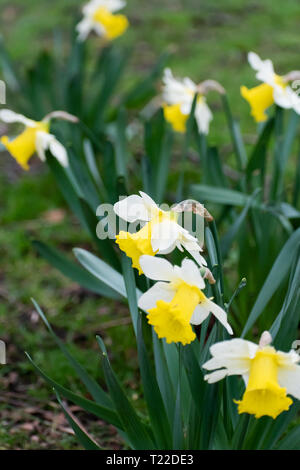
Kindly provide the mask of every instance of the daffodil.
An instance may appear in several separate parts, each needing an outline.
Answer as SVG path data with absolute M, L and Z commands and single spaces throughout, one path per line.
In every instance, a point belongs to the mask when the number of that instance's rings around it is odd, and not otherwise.
M 259 56 L 253 52 L 248 53 L 248 60 L 251 66 L 256 72 L 256 78 L 264 83 L 250 89 L 244 86 L 241 87 L 241 95 L 249 102 L 251 109 L 251 114 L 257 122 L 264 122 L 267 118 L 266 110 L 275 103 L 280 107 L 288 109 L 293 109 L 296 113 L 300 114 L 300 96 L 289 86 L 289 82 L 300 78 L 300 71 L 295 71 L 291 72 L 284 76 L 280 76 L 275 73 L 272 61 L 268 59 L 266 60 L 261 60 Z
M 174 211 L 162 211 L 148 195 L 141 191 L 139 195 L 132 195 L 118 202 L 114 206 L 114 211 L 120 218 L 130 223 L 141 222 L 146 223 L 140 230 L 135 233 L 121 231 L 116 237 L 116 242 L 125 254 L 132 259 L 132 266 L 139 270 L 140 275 L 143 272 L 139 262 L 140 256 L 145 255 L 153 256 L 157 254 L 166 254 L 172 252 L 176 247 L 180 250 L 186 249 L 193 257 L 199 265 L 206 265 L 206 260 L 199 254 L 202 250 L 197 238 L 193 236 L 177 222 L 179 214 Z
M 112 40 L 123 34 L 130 25 L 126 16 L 121 14 L 115 14 L 115 12 L 123 8 L 126 4 L 126 2 L 122 0 L 92 0 L 83 7 L 83 14 L 84 18 L 78 23 L 77 28 L 80 42 L 81 41 L 85 40 L 92 30 L 93 31 L 100 36 L 108 40 Z
M 41 121 L 34 121 L 12 111 L 7 109 L 2 109 L 0 112 L 0 121 L 7 123 L 22 123 L 25 127 L 24 131 L 12 140 L 11 140 L 6 136 L 2 136 L 0 140 L 6 149 L 16 160 L 25 171 L 29 169 L 28 161 L 36 153 L 42 161 L 46 161 L 45 152 L 49 149 L 53 156 L 59 161 L 61 165 L 66 167 L 68 164 L 68 159 L 67 152 L 63 145 L 58 141 L 54 135 L 50 134 L 49 130 L 50 126 L 50 121 L 52 117 L 59 117 L 76 123 L 76 118 L 66 113 L 57 111 L 48 115 Z
M 227 313 L 210 299 L 206 297 L 202 290 L 205 288 L 205 283 L 198 267 L 194 261 L 188 259 L 184 259 L 181 266 L 174 266 L 166 260 L 158 257 L 154 258 L 150 256 L 145 255 L 140 258 L 140 264 L 145 275 L 152 280 L 159 281 L 140 297 L 138 303 L 139 307 L 146 312 L 148 321 L 153 327 L 159 338 L 165 338 L 167 343 L 176 342 L 182 343 L 183 345 L 191 343 L 196 337 L 191 325 L 199 325 L 212 313 L 221 323 L 227 330 L 229 334 L 232 334 L 232 330 L 227 320 Z
M 196 93 L 198 93 L 196 105 L 194 113 L 198 128 L 200 133 L 208 134 L 209 130 L 209 124 L 213 117 L 211 112 L 206 102 L 205 94 L 210 90 L 214 90 L 224 94 L 224 90 L 222 86 L 213 80 L 207 80 L 198 85 L 188 78 L 187 77 L 181 80 L 174 78 L 170 69 L 165 69 L 163 79 L 163 90 L 162 94 L 164 117 L 172 126 L 175 131 L 182 133 L 186 131 L 186 123 L 192 108 L 192 104 Z
M 241 375 L 246 385 L 246 389 L 241 400 L 234 400 L 238 405 L 238 412 L 253 414 L 257 418 L 266 415 L 274 419 L 281 413 L 289 409 L 292 401 L 288 394 L 300 400 L 300 364 L 299 366 L 300 356 L 293 350 L 287 353 L 277 351 L 271 346 L 272 338 L 268 332 L 264 332 L 258 345 L 242 339 L 234 339 L 214 344 L 210 349 L 213 358 L 203 364 L 204 368 L 213 372 L 204 377 L 211 384 L 231 375 Z

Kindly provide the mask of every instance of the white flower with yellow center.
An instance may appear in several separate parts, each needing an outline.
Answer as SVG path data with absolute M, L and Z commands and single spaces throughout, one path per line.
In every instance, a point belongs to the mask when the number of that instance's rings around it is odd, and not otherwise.
M 64 146 L 57 140 L 55 136 L 49 133 L 51 116 L 60 118 L 76 122 L 76 118 L 66 113 L 57 111 L 49 115 L 41 121 L 34 121 L 12 111 L 7 109 L 2 109 L 0 112 L 0 121 L 7 123 L 20 123 L 24 125 L 25 129 L 22 133 L 12 140 L 11 140 L 6 136 L 2 136 L 0 140 L 6 149 L 16 160 L 25 171 L 29 169 L 28 161 L 36 153 L 43 162 L 46 159 L 45 152 L 49 149 L 53 156 L 59 161 L 62 166 L 66 167 L 68 164 L 68 159 L 67 152 Z
M 298 364 L 300 357 L 293 349 L 287 353 L 277 351 L 270 345 L 272 338 L 268 332 L 264 332 L 258 345 L 242 339 L 234 339 L 214 344 L 210 349 L 213 358 L 203 364 L 204 368 L 213 372 L 204 377 L 211 384 L 231 375 L 241 375 L 245 381 L 246 387 L 242 400 L 235 401 L 238 405 L 238 412 L 253 414 L 257 418 L 266 415 L 274 419 L 282 412 L 288 410 L 293 400 L 286 395 L 289 394 L 300 400 L 300 368 Z
M 205 287 L 205 283 L 196 264 L 192 260 L 184 259 L 181 266 L 174 266 L 165 259 L 145 255 L 140 258 L 140 264 L 143 271 L 147 277 L 158 282 L 140 297 L 138 302 L 139 308 L 147 312 L 148 321 L 153 327 L 159 338 L 165 338 L 167 343 L 176 342 L 180 342 L 184 345 L 193 341 L 196 337 L 191 325 L 199 325 L 212 313 L 222 324 L 227 330 L 229 334 L 232 334 L 232 330 L 227 320 L 227 315 L 225 311 L 206 296 L 202 291 Z
M 92 0 L 84 6 L 83 11 L 84 18 L 78 24 L 76 29 L 79 35 L 78 39 L 83 42 L 93 30 L 98 35 L 108 40 L 112 40 L 121 35 L 125 32 L 129 25 L 128 18 L 124 15 L 114 13 L 123 8 L 126 4 L 126 2 L 122 0 Z
M 284 76 L 280 76 L 275 73 L 272 61 L 268 59 L 266 60 L 261 60 L 257 54 L 251 51 L 248 55 L 248 60 L 251 66 L 256 72 L 256 78 L 264 83 L 251 89 L 244 86 L 241 87 L 241 94 L 249 103 L 251 107 L 251 114 L 257 122 L 264 122 L 267 118 L 266 110 L 275 103 L 280 107 L 287 109 L 293 109 L 296 113 L 300 114 L 300 96 L 288 85 L 289 81 L 300 79 L 300 71 L 294 71 Z
M 147 222 L 138 232 L 133 233 L 122 231 L 116 236 L 116 242 L 125 254 L 132 259 L 132 266 L 139 270 L 140 275 L 143 272 L 139 262 L 140 256 L 145 255 L 167 254 L 173 251 L 176 247 L 181 251 L 185 249 L 192 255 L 199 265 L 206 265 L 206 262 L 200 254 L 202 250 L 197 238 L 193 236 L 185 229 L 177 223 L 178 213 L 173 211 L 162 211 L 148 195 L 141 191 L 139 195 L 132 195 L 123 199 L 114 205 L 114 210 L 117 215 L 124 220 L 130 223 L 143 222 Z
M 210 90 L 215 90 L 222 94 L 224 93 L 223 87 L 218 83 L 212 80 L 207 80 L 198 85 L 188 78 L 187 77 L 181 80 L 174 78 L 170 69 L 165 69 L 163 79 L 163 89 L 162 94 L 164 117 L 172 126 L 175 131 L 183 133 L 186 129 L 186 123 L 190 114 L 195 94 L 198 93 L 197 101 L 194 114 L 198 128 L 200 133 L 208 134 L 209 130 L 209 124 L 213 117 L 211 112 L 206 102 L 205 94 Z

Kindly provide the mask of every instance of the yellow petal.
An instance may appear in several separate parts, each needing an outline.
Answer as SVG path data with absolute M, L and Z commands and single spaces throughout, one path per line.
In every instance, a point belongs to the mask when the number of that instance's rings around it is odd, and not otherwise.
M 241 95 L 249 102 L 251 109 L 251 113 L 254 118 L 257 122 L 264 122 L 267 118 L 267 114 L 265 113 L 266 109 L 270 107 L 274 102 L 273 93 L 273 89 L 270 85 L 266 84 L 262 84 L 249 90 L 246 86 L 241 86 Z
M 156 332 L 159 338 L 166 338 L 167 343 L 176 342 L 181 342 L 183 345 L 191 343 L 196 337 L 196 336 L 191 326 L 190 321 L 194 311 L 200 300 L 204 295 L 197 287 L 189 285 L 182 281 L 177 287 L 175 295 L 171 302 L 166 302 L 162 300 L 157 301 L 155 308 L 150 309 L 147 316 L 149 324 L 153 325 Z
M 180 104 L 176 104 L 174 105 L 163 105 L 163 110 L 166 121 L 170 123 L 175 131 L 177 132 L 184 133 L 186 130 L 186 122 L 189 116 L 188 114 L 184 115 L 181 111 Z
M 278 361 L 276 351 L 271 347 L 267 347 L 261 350 L 258 350 L 255 356 L 251 361 L 249 380 L 246 390 L 241 401 L 235 401 L 238 405 L 238 413 L 245 413 L 254 414 L 256 418 L 266 415 L 274 419 L 282 412 L 288 410 L 293 401 L 286 395 L 286 389 L 279 386 L 277 379 L 278 365 Z
M 1 142 L 12 156 L 14 157 L 19 164 L 25 170 L 29 169 L 28 161 L 36 151 L 36 132 L 41 131 L 48 132 L 49 128 L 49 123 L 37 122 L 35 127 L 28 127 L 17 137 L 13 141 L 9 141 L 8 137 L 4 135 L 1 139 Z
M 139 261 L 140 256 L 147 255 L 154 256 L 155 254 L 152 248 L 151 241 L 151 222 L 148 222 L 142 229 L 137 232 L 133 234 L 128 232 L 122 231 L 116 237 L 116 243 L 119 245 L 120 249 L 126 253 L 126 255 L 132 259 L 132 266 L 138 270 L 140 275 L 143 273 Z
M 99 23 L 99 24 L 105 28 L 106 34 L 107 39 L 111 40 L 121 35 L 125 32 L 129 25 L 128 19 L 125 15 L 117 14 L 119 15 L 113 14 L 103 7 L 101 7 L 95 12 L 93 17 L 95 21 Z

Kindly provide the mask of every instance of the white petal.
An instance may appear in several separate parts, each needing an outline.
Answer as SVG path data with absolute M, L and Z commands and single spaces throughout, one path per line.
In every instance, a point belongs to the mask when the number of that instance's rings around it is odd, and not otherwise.
M 181 242 L 182 246 L 186 249 L 199 265 L 200 266 L 207 266 L 207 263 L 203 256 L 199 254 L 201 253 L 198 252 L 202 251 L 201 247 L 197 244 L 195 243 L 185 242 Z
M 193 96 L 190 92 L 189 88 L 181 81 L 173 77 L 172 73 L 170 69 L 165 69 L 163 77 L 163 82 L 164 86 L 162 95 L 163 101 L 170 105 L 175 104 L 181 104 L 181 111 L 185 114 L 189 114 L 191 107 Z
M 157 204 L 155 203 L 151 197 L 142 191 L 139 191 L 140 194 L 143 201 L 149 212 L 156 212 L 156 211 L 158 208 Z
M 165 220 L 165 221 L 155 224 L 152 229 L 151 234 L 151 242 L 153 251 L 156 252 L 158 249 L 158 253 L 164 252 L 174 245 L 174 242 L 178 239 L 180 231 L 180 226 L 175 222 L 169 220 Z
M 244 358 L 250 358 L 250 359 L 254 358 L 258 347 L 256 344 L 246 340 L 238 338 L 233 339 L 224 341 L 216 343 L 210 347 L 210 351 L 213 357 L 228 357 L 233 358 L 231 357 Z
M 94 22 L 92 21 L 88 18 L 84 18 L 77 24 L 76 29 L 77 33 L 78 31 L 78 40 L 81 41 L 85 41 L 88 36 L 93 29 L 94 27 Z
M 186 258 L 186 259 L 183 260 L 181 267 L 181 271 L 182 279 L 188 284 L 196 286 L 200 289 L 203 290 L 205 287 L 205 283 L 196 264 L 193 261 Z
M 42 161 L 45 161 L 45 152 L 48 148 L 51 153 L 59 162 L 64 167 L 68 166 L 68 159 L 67 152 L 64 146 L 57 140 L 55 136 L 46 132 L 42 131 L 38 131 L 36 134 L 36 147 L 37 153 L 39 157 Z
M 225 369 L 221 369 L 223 370 L 218 370 L 209 374 L 205 375 L 204 378 L 207 382 L 211 384 L 221 380 L 227 376 L 227 370 Z
M 232 329 L 227 320 L 227 315 L 225 311 L 219 306 L 213 302 L 208 299 L 207 298 L 206 304 L 207 302 L 207 307 L 210 311 L 226 329 L 227 330 L 229 334 L 233 334 L 233 333 Z
M 114 212 L 121 218 L 125 220 L 130 223 L 138 221 L 149 221 L 150 219 L 149 211 L 147 209 L 142 198 L 137 195 L 131 195 L 114 204 Z
M 0 120 L 7 123 L 13 123 L 18 122 L 23 124 L 28 127 L 34 127 L 36 126 L 36 122 L 32 120 L 27 118 L 24 116 L 20 114 L 18 114 L 8 109 L 1 109 L 0 112 Z
M 49 142 L 49 149 L 52 154 L 58 161 L 63 167 L 67 167 L 69 163 L 68 160 L 68 156 L 66 148 L 54 137 L 56 136 L 51 135 L 52 139 Z
M 279 367 L 278 370 L 278 381 L 280 386 L 286 388 L 288 394 L 289 394 L 300 400 L 300 365 L 293 365 L 295 366 L 283 368 Z
M 147 312 L 147 311 L 155 307 L 158 300 L 163 300 L 166 302 L 171 302 L 175 294 L 175 291 L 171 289 L 169 283 L 158 282 L 153 286 L 140 297 L 138 301 L 138 307 Z
M 209 131 L 209 126 L 210 122 L 213 118 L 213 116 L 211 112 L 204 99 L 203 97 L 196 106 L 195 111 L 195 119 L 196 119 L 199 131 L 207 135 Z
M 251 51 L 248 55 L 248 60 L 253 69 L 257 71 L 256 77 L 257 79 L 262 81 L 271 85 L 275 85 L 275 74 L 273 65 L 271 60 L 268 59 L 264 61 L 260 59 L 258 55 L 252 52 Z
M 255 344 L 245 340 L 236 338 L 236 339 L 219 342 L 210 347 L 210 351 L 213 357 L 201 366 L 208 370 L 224 368 L 226 369 L 228 375 L 242 375 L 246 381 L 248 379 L 251 363 L 251 359 L 255 356 L 258 346 Z
M 157 257 L 146 255 L 142 255 L 139 259 L 140 264 L 143 271 L 147 277 L 153 280 L 166 281 L 170 281 L 174 280 L 175 273 L 174 272 L 174 268 L 172 264 L 165 259 Z
M 193 313 L 190 323 L 194 325 L 198 325 L 205 321 L 208 316 L 210 312 L 209 309 L 205 308 L 205 306 L 201 305 L 197 305 Z
M 253 69 L 257 71 L 260 70 L 260 69 L 262 65 L 262 61 L 259 56 L 255 53 L 253 52 L 249 52 L 248 55 L 248 61 L 250 65 Z
M 35 144 L 38 157 L 44 162 L 46 159 L 46 157 L 45 152 L 48 147 L 48 144 L 46 138 L 45 140 L 45 135 L 46 133 L 42 131 L 38 131 L 36 134 Z

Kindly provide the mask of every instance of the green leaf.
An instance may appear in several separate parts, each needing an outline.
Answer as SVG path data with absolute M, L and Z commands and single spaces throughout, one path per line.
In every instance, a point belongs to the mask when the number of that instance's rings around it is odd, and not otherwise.
M 139 314 L 138 310 L 137 301 L 137 294 L 136 285 L 135 281 L 134 274 L 131 264 L 131 260 L 124 254 L 122 256 L 122 263 L 123 273 L 127 297 L 129 305 L 130 312 L 133 325 L 135 334 L 137 337 L 137 327 Z
M 0 35 L 0 65 L 3 76 L 3 78 L 6 84 L 10 89 L 13 93 L 19 92 L 21 90 L 20 79 L 18 78 L 13 65 L 11 62 L 9 57 L 4 47 L 4 43 L 2 35 Z
M 99 337 L 97 337 L 98 343 L 102 351 L 102 362 L 105 378 L 110 395 L 115 405 L 115 407 L 118 413 L 123 426 L 122 426 L 133 448 L 137 450 L 147 450 L 155 448 L 155 447 L 150 437 L 146 427 L 141 421 L 126 396 L 121 386 L 110 365 L 106 351 L 103 347 L 103 343 Z
M 57 250 L 39 241 L 33 241 L 32 243 L 34 247 L 42 257 L 46 259 L 49 263 L 73 281 L 90 291 L 94 292 L 105 297 L 112 298 L 117 300 L 121 298 L 116 292 L 100 280 L 75 263 L 71 261 Z
M 241 192 L 225 188 L 221 188 L 212 186 L 203 185 L 197 184 L 199 185 L 190 185 L 190 196 L 198 200 L 202 203 L 206 201 L 236 206 L 245 206 L 249 200 L 250 196 Z
M 170 424 L 173 422 L 174 415 L 174 411 L 175 395 L 170 376 L 165 356 L 163 351 L 162 344 L 153 328 L 152 330 L 152 334 L 155 366 L 157 382 L 162 396 L 167 413 Z
M 108 408 L 97 403 L 93 401 L 87 399 L 76 394 L 70 390 L 62 386 L 51 378 L 43 371 L 37 366 L 28 353 L 24 352 L 35 369 L 39 374 L 50 386 L 55 388 L 60 394 L 73 403 L 79 406 L 84 410 L 111 424 L 119 429 L 122 429 L 122 425 L 116 413 L 112 408 Z
M 297 426 L 292 430 L 288 432 L 287 436 L 280 441 L 279 440 L 279 445 L 275 448 L 278 450 L 299 450 L 300 448 L 300 426 Z
M 239 170 L 241 170 L 245 168 L 247 164 L 247 156 L 242 137 L 239 125 L 237 121 L 232 116 L 227 96 L 225 93 L 222 97 L 222 101 L 229 128 L 230 130 L 232 141 L 236 156 Z
M 250 313 L 247 321 L 242 333 L 242 337 L 244 337 L 260 316 L 268 303 L 280 285 L 285 279 L 292 265 L 294 259 L 298 251 L 300 240 L 300 227 L 291 236 L 285 244 L 277 257 L 269 274 Z
M 79 441 L 83 446 L 86 450 L 101 450 L 101 448 L 96 443 L 86 432 L 79 423 L 75 421 L 73 417 L 70 415 L 69 411 L 63 403 L 59 395 L 58 391 L 55 390 L 56 392 L 57 399 L 62 408 L 67 420 L 74 431 L 75 434 Z
M 167 129 L 166 129 L 160 151 L 158 163 L 156 173 L 154 180 L 155 188 L 155 199 L 158 204 L 162 203 L 165 195 L 167 182 L 169 171 L 170 161 L 173 139 L 173 133 Z
M 114 241 L 108 238 L 100 239 L 97 234 L 97 227 L 104 224 L 103 223 L 101 218 L 100 221 L 96 215 L 84 199 L 78 198 L 81 206 L 82 213 L 91 236 L 97 246 L 102 257 L 116 269 L 120 271 L 120 263 L 116 252 L 113 247 Z
M 156 443 L 158 449 L 166 449 L 170 448 L 172 442 L 170 438 L 172 434 L 166 411 L 158 385 L 147 353 L 143 337 L 142 320 L 142 315 L 139 315 L 138 320 L 137 342 L 140 371 L 143 384 L 143 388 L 154 436 Z
M 268 146 L 271 138 L 274 127 L 274 122 L 275 122 L 274 118 L 270 118 L 265 124 L 259 136 L 257 141 L 251 154 L 248 162 L 246 171 L 248 178 L 254 170 L 260 169 L 263 175 L 265 169 L 267 153 Z
M 122 275 L 102 260 L 94 255 L 83 249 L 75 248 L 74 253 L 79 262 L 95 277 L 101 280 L 104 284 L 112 289 L 123 297 L 127 299 L 127 294 L 124 280 Z M 137 289 L 137 296 L 139 297 L 142 293 Z
M 258 194 L 261 191 L 260 188 L 257 188 L 247 202 L 241 213 L 239 215 L 235 220 L 228 231 L 226 233 L 221 240 L 221 247 L 222 257 L 226 257 L 233 242 L 236 238 L 239 231 L 241 227 L 244 223 L 248 214 L 249 210 Z
M 45 316 L 43 312 L 37 303 L 33 298 L 32 301 L 40 317 L 43 321 L 52 337 L 74 370 L 75 370 L 82 382 L 86 387 L 89 392 L 93 397 L 95 401 L 103 406 L 113 409 L 110 397 L 106 394 L 100 386 L 86 371 L 69 352 L 61 340 L 57 337 L 48 321 Z

